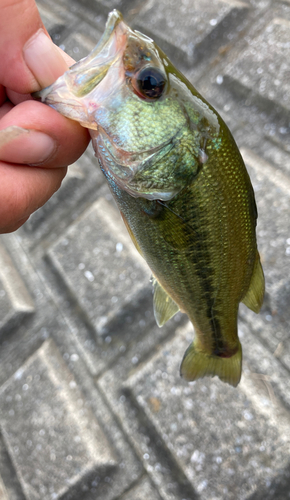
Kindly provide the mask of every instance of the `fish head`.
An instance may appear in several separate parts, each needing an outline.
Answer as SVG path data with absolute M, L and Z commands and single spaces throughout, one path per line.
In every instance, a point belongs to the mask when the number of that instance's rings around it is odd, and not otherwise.
M 207 161 L 205 146 L 208 136 L 218 133 L 219 125 L 215 114 L 177 70 L 150 37 L 131 29 L 123 20 L 122 16 L 116 9 L 109 15 L 104 34 L 95 48 L 87 57 L 76 63 L 52 85 L 33 95 L 67 117 L 77 121 L 90 130 L 96 155 L 106 176 L 111 183 L 135 197 L 140 196 L 151 200 L 155 199 L 170 200 L 187 185 L 190 179 L 197 174 L 201 165 Z

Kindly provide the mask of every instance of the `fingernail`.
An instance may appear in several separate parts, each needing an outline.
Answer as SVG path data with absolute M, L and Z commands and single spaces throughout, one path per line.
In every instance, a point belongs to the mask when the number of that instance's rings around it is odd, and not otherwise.
M 23 53 L 24 59 L 28 67 L 38 82 L 41 88 L 51 85 L 54 81 L 68 69 L 68 67 L 61 54 L 57 48 L 41 28 L 33 37 L 28 40 L 23 49 Z
M 0 131 L 0 160 L 12 163 L 36 165 L 39 165 L 43 163 L 53 156 L 57 148 L 57 145 L 53 138 L 41 132 L 30 130 L 15 126 L 12 126 Z

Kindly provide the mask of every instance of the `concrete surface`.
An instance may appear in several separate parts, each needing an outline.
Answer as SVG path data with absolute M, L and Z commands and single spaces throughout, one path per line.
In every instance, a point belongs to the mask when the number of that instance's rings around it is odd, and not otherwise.
M 72 167 L 59 192 L 16 233 L 1 236 L 0 245 L 0 500 L 195 500 L 285 500 L 290 497 L 290 224 L 290 1 L 262 0 L 134 0 L 40 0 L 37 5 L 53 40 L 77 60 L 92 49 L 102 33 L 107 14 L 113 8 L 119 8 L 131 26 L 153 37 L 206 98 L 215 106 L 229 125 L 240 147 L 254 185 L 259 214 L 257 237 L 266 278 L 266 298 L 259 316 L 241 305 L 239 327 L 244 354 L 242 382 L 236 390 L 214 378 L 188 384 L 179 377 L 180 360 L 193 335 L 193 328 L 184 315 L 179 314 L 160 330 L 156 325 L 153 316 L 150 272 L 132 245 L 90 148 Z

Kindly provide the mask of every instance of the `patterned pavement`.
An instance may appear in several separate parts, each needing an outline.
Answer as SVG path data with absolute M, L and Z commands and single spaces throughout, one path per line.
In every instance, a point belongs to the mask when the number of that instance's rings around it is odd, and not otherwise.
M 40 0 L 38 6 L 43 20 L 54 41 L 77 60 L 93 48 L 103 31 L 108 12 L 114 8 L 121 10 L 130 25 L 152 37 L 222 116 L 230 127 L 243 155 L 254 186 L 259 214 L 257 236 L 266 279 L 266 295 L 261 314 L 257 315 L 240 305 L 239 333 L 243 346 L 244 360 L 242 381 L 236 390 L 214 378 L 188 384 L 178 376 L 180 360 L 193 335 L 192 326 L 181 313 L 159 330 L 154 321 L 149 270 L 132 245 L 90 148 L 71 168 L 61 188 L 18 232 L 0 237 L 0 500 L 9 500 L 285 500 L 290 497 L 290 170 L 290 0 L 146 0 Z

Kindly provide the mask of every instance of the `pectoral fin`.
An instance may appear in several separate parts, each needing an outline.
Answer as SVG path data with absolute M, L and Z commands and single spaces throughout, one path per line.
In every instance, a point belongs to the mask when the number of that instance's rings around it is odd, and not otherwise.
M 263 302 L 265 287 L 265 283 L 263 271 L 260 260 L 259 254 L 257 251 L 255 263 L 251 280 L 249 288 L 242 300 L 243 303 L 250 309 L 256 313 L 259 312 Z
M 127 220 L 121 210 L 120 213 L 124 222 L 128 232 L 135 247 L 142 257 L 144 258 L 142 252 L 138 243 L 135 237 Z
M 153 277 L 152 280 L 154 291 L 153 303 L 154 307 L 154 315 L 158 326 L 161 327 L 179 311 L 179 307 L 176 303 L 167 293 L 164 289 L 159 283 L 155 277 Z

